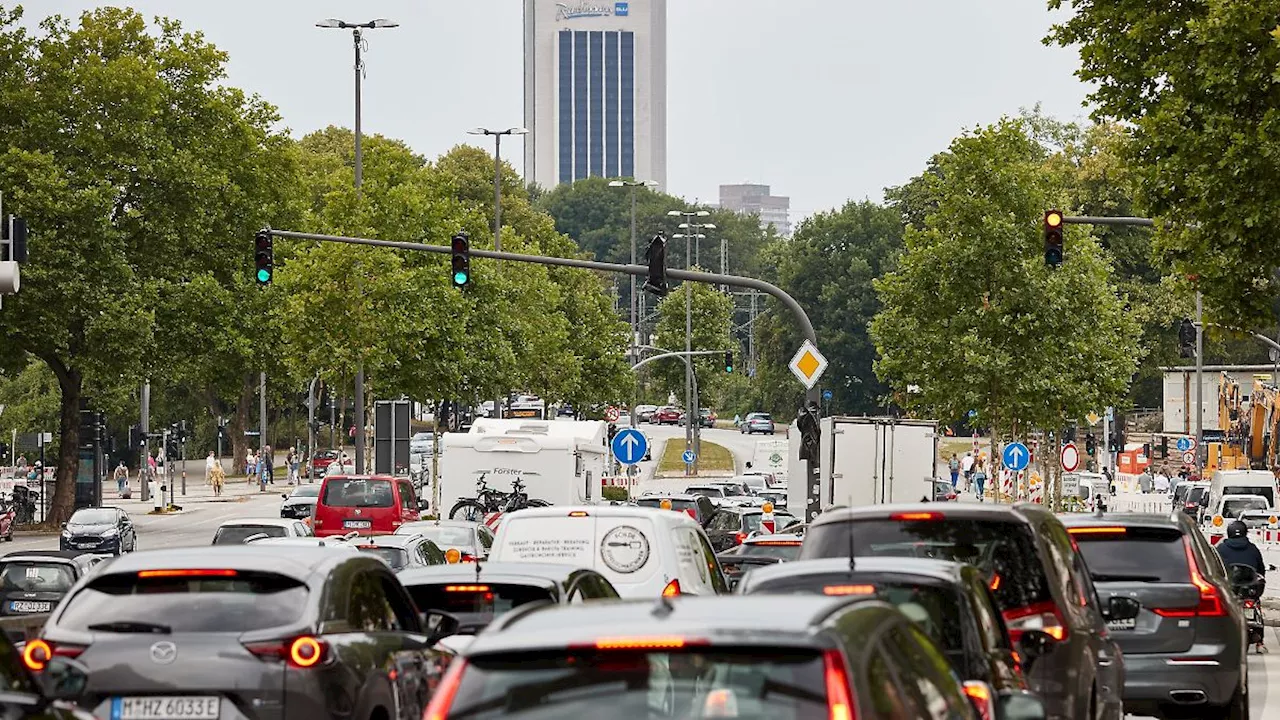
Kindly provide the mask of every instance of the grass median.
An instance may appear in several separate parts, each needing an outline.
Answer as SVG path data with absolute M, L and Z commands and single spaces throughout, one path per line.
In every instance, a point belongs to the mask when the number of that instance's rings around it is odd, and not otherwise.
M 699 471 L 704 472 L 722 472 L 732 474 L 735 470 L 734 460 L 731 452 L 723 446 L 703 439 L 701 443 L 702 452 L 698 463 Z M 666 441 L 656 472 L 661 473 L 683 473 L 686 466 L 682 458 L 685 447 L 684 438 L 675 438 Z

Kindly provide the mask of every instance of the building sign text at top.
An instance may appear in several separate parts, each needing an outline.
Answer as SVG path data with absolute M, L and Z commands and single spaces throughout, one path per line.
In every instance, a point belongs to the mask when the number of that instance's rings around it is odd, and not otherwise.
M 565 3 L 557 3 L 556 20 L 561 21 L 585 17 L 624 16 L 628 16 L 628 2 L 602 3 L 580 2 L 575 4 Z

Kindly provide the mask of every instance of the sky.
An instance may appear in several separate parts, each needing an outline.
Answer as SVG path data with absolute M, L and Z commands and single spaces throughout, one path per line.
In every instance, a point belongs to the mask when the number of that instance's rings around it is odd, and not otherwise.
M 753 182 L 771 185 L 773 194 L 790 196 L 792 221 L 860 199 L 882 200 L 883 188 L 898 185 L 922 171 L 928 158 L 962 132 L 1040 104 L 1045 113 L 1065 120 L 1086 120 L 1088 87 L 1074 76 L 1079 60 L 1074 50 L 1043 46 L 1040 39 L 1065 12 L 1050 13 L 1038 0 L 668 0 L 668 192 L 693 200 L 716 203 L 720 184 Z M 333 124 L 353 125 L 353 53 L 350 32 L 315 28 L 315 22 L 332 16 L 356 22 L 385 16 L 401 26 L 368 32 L 362 118 L 364 131 L 402 139 L 419 153 L 432 158 L 461 143 L 476 142 L 465 131 L 476 126 L 513 127 L 523 122 L 522 2 L 516 0 L 136 0 L 127 4 L 147 16 L 173 17 L 229 53 L 228 83 L 258 94 L 279 108 L 285 126 L 296 136 Z M 26 0 L 27 24 L 54 13 L 73 17 L 102 4 L 80 0 Z M 509 139 L 503 153 L 519 170 L 524 154 Z

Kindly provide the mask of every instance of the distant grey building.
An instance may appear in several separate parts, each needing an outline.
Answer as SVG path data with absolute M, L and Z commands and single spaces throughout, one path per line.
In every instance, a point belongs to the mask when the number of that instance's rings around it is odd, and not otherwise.
M 524 0 L 524 119 L 529 133 L 525 143 L 525 179 L 548 189 L 591 176 L 630 177 L 666 185 L 666 0 Z
M 762 229 L 772 225 L 780 236 L 791 238 L 792 227 L 789 217 L 789 197 L 770 195 L 770 186 L 757 184 L 738 184 L 734 185 L 719 185 L 719 207 L 743 214 L 758 214 Z

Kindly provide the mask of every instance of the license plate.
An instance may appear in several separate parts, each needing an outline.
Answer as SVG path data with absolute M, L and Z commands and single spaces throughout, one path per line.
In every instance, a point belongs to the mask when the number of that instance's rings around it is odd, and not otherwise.
M 14 612 L 25 613 L 38 613 L 49 612 L 53 605 L 49 602 L 13 601 L 10 604 L 10 610 Z
M 1131 619 L 1109 621 L 1106 625 L 1109 630 L 1118 631 L 1133 630 L 1136 626 L 1136 619 L 1130 618 Z
M 117 697 L 112 700 L 111 720 L 216 720 L 220 713 L 220 697 L 194 696 L 156 696 L 152 697 Z
M 371 521 L 367 520 L 348 520 L 343 523 L 343 528 L 354 529 L 362 529 L 371 527 Z
M 80 549 L 91 548 L 97 547 L 98 543 L 96 542 L 81 542 L 74 544 Z

